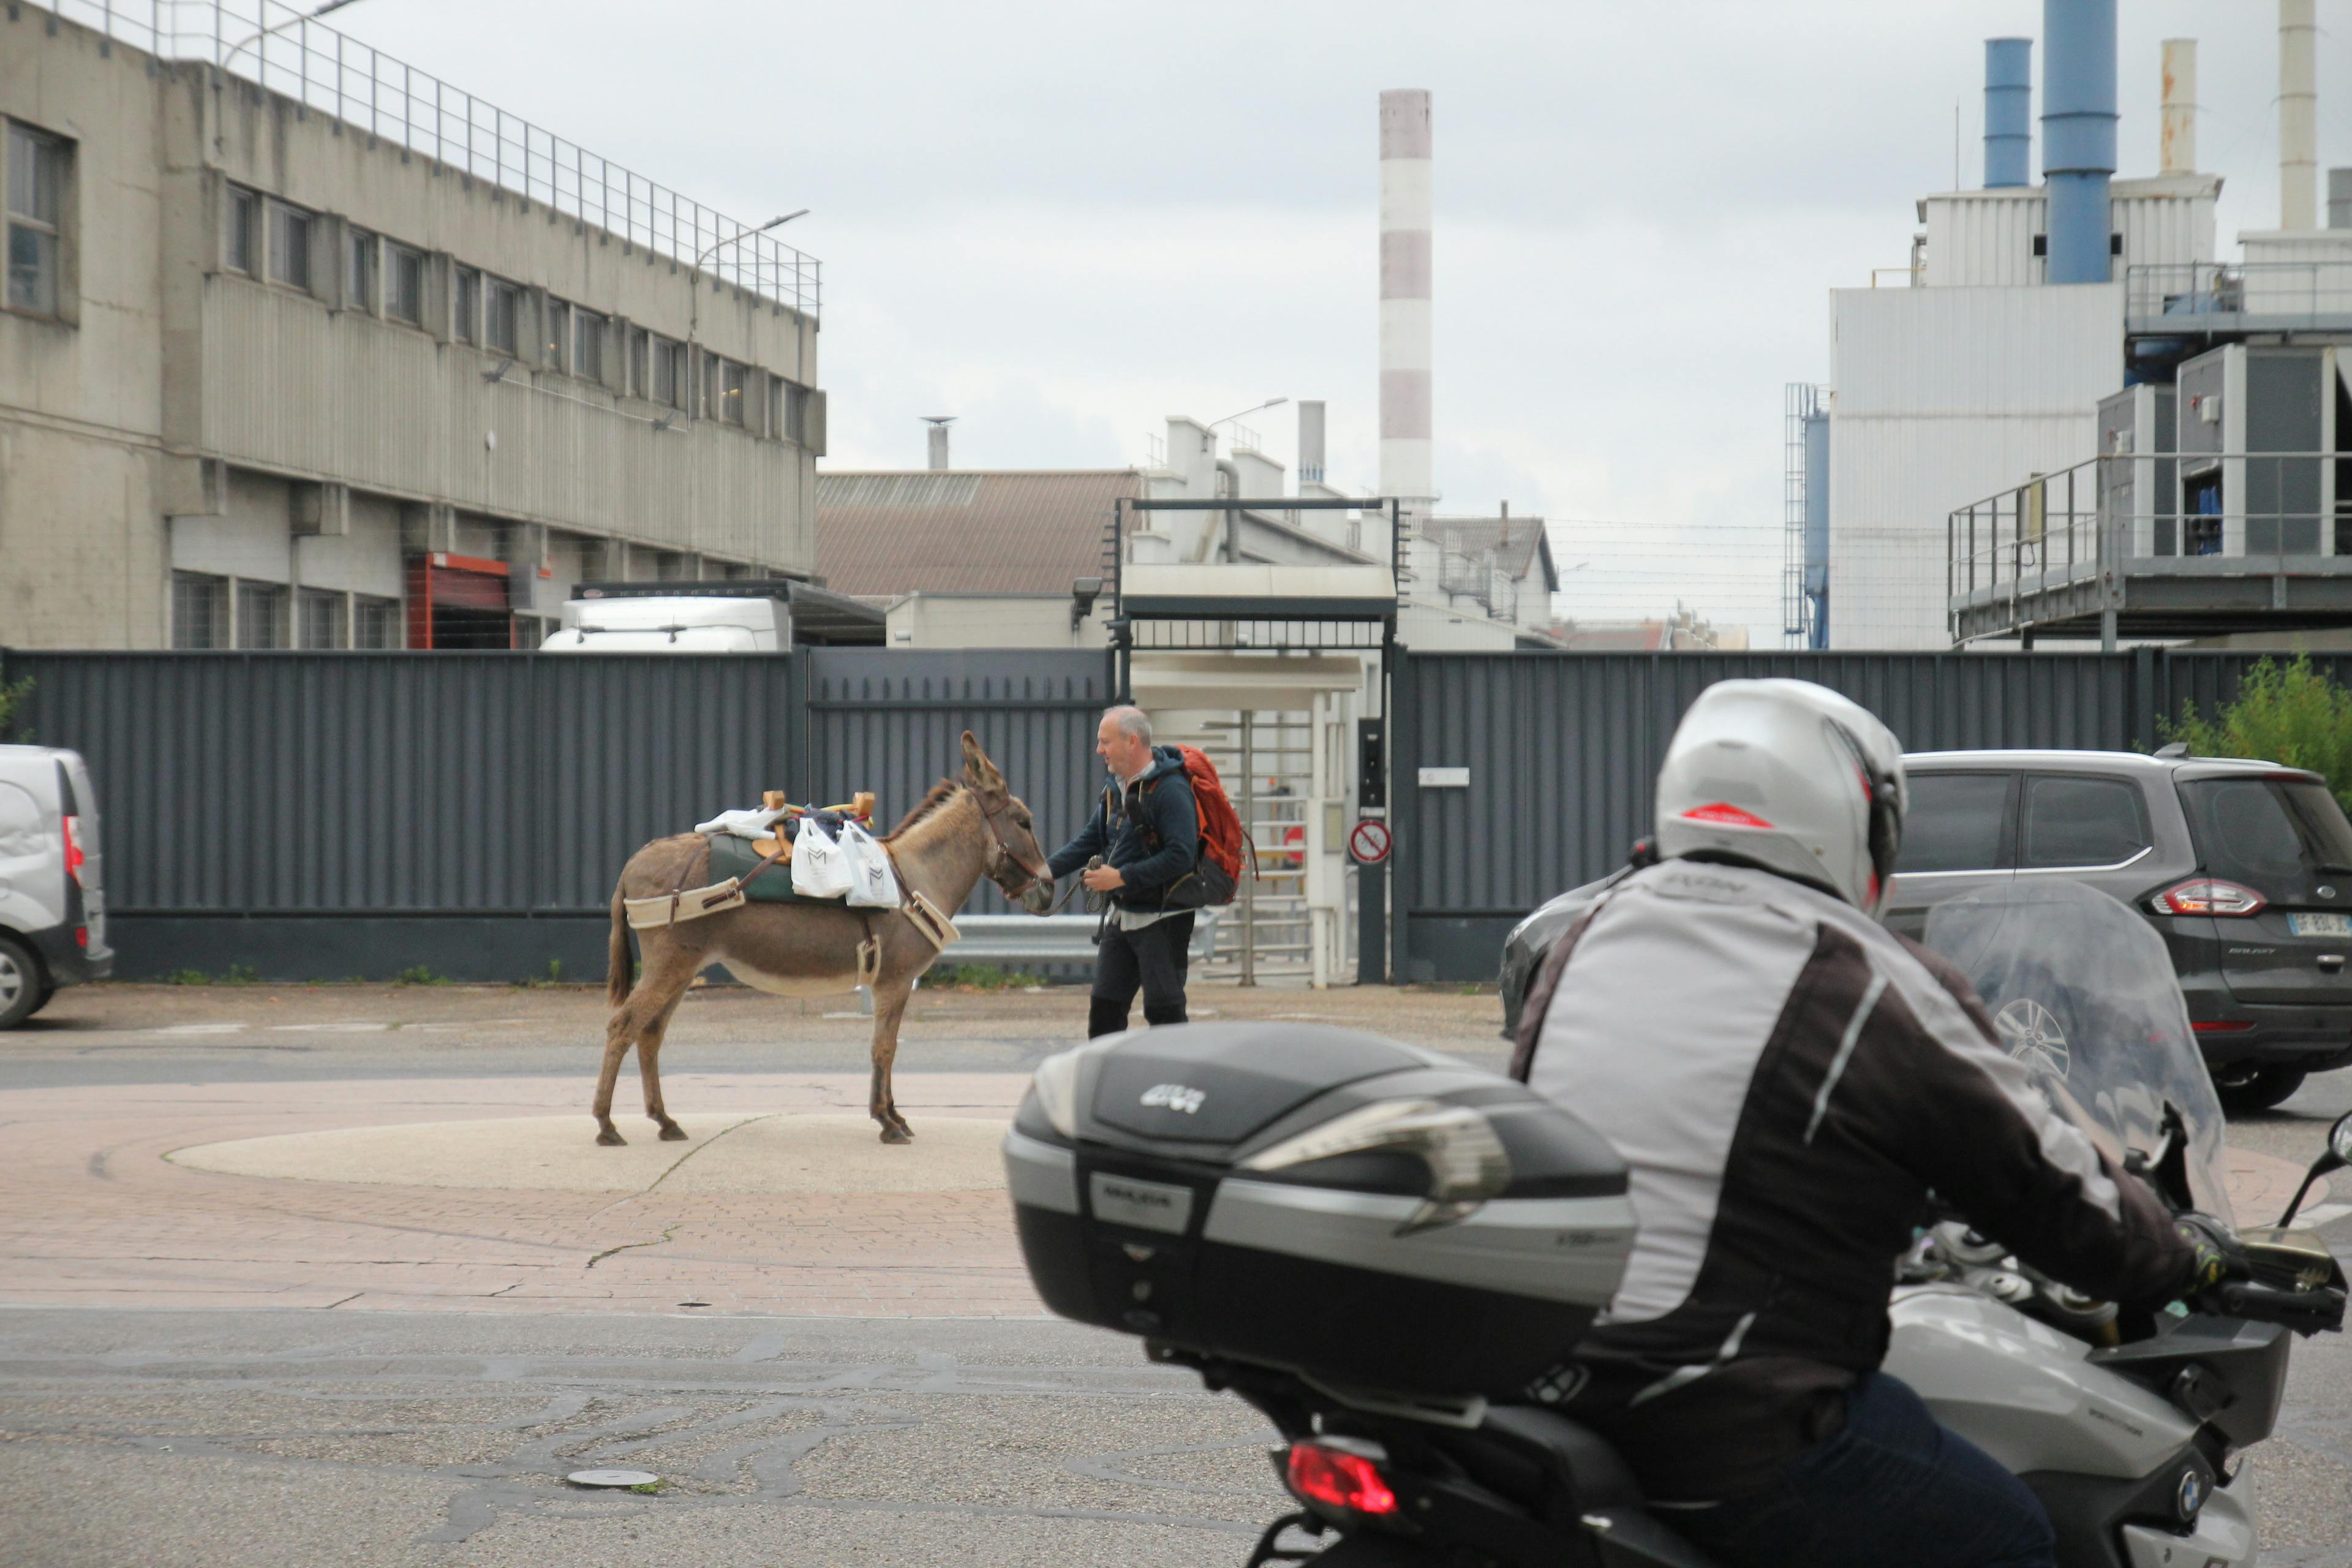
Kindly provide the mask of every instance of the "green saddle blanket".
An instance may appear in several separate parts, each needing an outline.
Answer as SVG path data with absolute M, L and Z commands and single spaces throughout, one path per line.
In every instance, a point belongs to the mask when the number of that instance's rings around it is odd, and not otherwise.
M 762 860 L 751 841 L 730 833 L 714 833 L 707 836 L 709 845 L 709 881 L 713 884 L 747 875 Z M 790 861 L 772 866 L 743 889 L 747 901 L 781 903 L 811 902 L 839 905 L 841 899 L 807 899 L 793 890 Z

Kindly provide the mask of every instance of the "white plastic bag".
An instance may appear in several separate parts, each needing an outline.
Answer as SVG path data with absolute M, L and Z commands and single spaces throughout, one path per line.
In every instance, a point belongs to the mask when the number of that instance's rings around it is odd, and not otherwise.
M 898 910 L 902 902 L 898 880 L 886 851 L 861 826 L 853 822 L 844 824 L 839 845 L 848 863 L 850 879 L 846 903 L 852 906 Z
M 698 834 L 721 833 L 753 840 L 770 836 L 774 825 L 788 814 L 783 808 L 745 808 L 726 811 L 708 821 L 697 824 L 694 830 Z
M 793 844 L 792 871 L 793 891 L 807 899 L 838 899 L 850 890 L 851 870 L 842 847 L 827 836 L 814 817 L 803 817 Z

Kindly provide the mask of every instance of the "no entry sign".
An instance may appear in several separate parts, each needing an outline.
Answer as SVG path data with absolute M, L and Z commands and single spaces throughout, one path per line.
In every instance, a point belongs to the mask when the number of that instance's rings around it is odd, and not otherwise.
M 1379 819 L 1366 818 L 1359 821 L 1350 833 L 1348 843 L 1349 854 L 1360 864 L 1370 865 L 1383 862 L 1393 848 L 1391 832 L 1387 823 Z

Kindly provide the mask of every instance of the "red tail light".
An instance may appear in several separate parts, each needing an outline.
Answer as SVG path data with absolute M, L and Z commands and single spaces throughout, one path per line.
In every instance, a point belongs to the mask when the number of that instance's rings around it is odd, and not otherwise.
M 81 873 L 86 858 L 79 840 L 79 825 L 77 816 L 69 815 L 63 816 L 63 844 L 65 869 L 78 886 L 82 882 Z
M 2161 914 L 2246 917 L 2254 915 L 2266 906 L 2267 900 L 2259 892 L 2240 884 L 2216 879 L 2200 878 L 2183 881 L 2153 896 L 2148 902 L 2154 911 Z
M 2198 1034 L 2236 1033 L 2250 1031 L 2255 1026 L 2252 1023 L 2242 1021 L 2212 1020 L 2212 1021 L 2192 1021 L 2192 1031 Z
M 1363 1514 L 1384 1515 L 1398 1512 L 1398 1500 L 1370 1458 L 1316 1442 L 1295 1443 L 1288 1451 L 1286 1474 L 1289 1489 L 1303 1500 Z
M 76 926 L 75 935 L 78 945 L 82 949 L 87 950 L 89 943 L 89 931 L 87 926 Z

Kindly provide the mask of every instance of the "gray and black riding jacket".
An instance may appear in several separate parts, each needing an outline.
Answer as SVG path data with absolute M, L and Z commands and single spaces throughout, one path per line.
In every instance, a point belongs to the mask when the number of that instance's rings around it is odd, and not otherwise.
M 1604 1133 L 1628 1161 L 1638 1232 L 1621 1289 L 1575 1356 L 1578 1388 L 1563 1407 L 1614 1437 L 1655 1498 L 1713 1500 L 1769 1483 L 1772 1472 L 1842 1423 L 1844 1389 L 1885 1357 L 1893 1267 L 1926 1211 L 1927 1190 L 2038 1269 L 2103 1299 L 2153 1305 L 2186 1289 L 2194 1259 L 2159 1200 L 2052 1111 L 1997 1042 L 1989 1016 L 1957 971 L 1835 897 L 1759 868 L 1678 858 L 1626 876 L 1555 943 L 1529 993 L 1512 1073 Z

